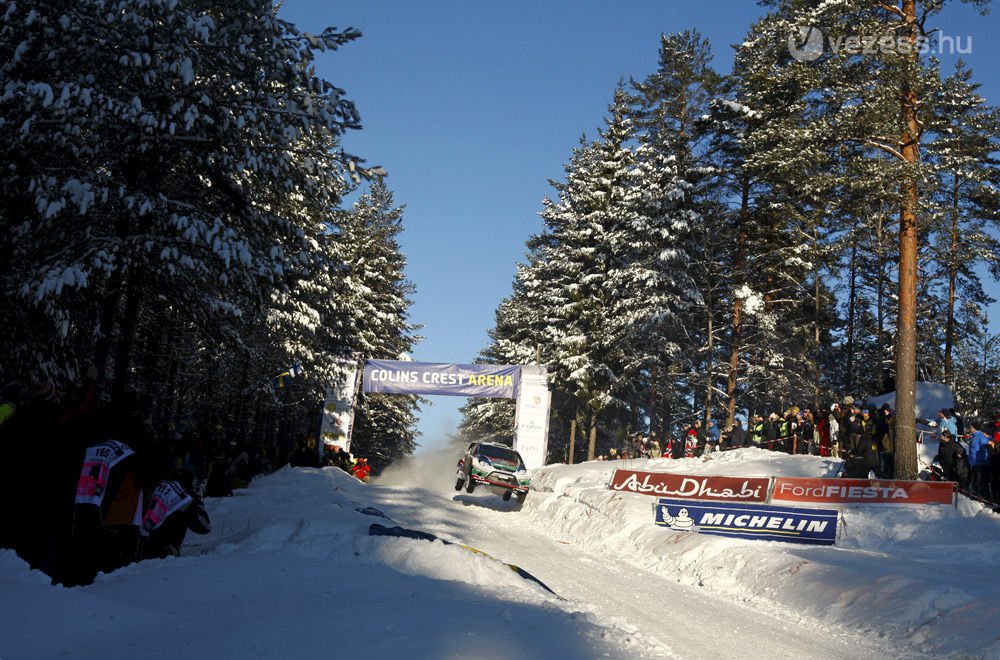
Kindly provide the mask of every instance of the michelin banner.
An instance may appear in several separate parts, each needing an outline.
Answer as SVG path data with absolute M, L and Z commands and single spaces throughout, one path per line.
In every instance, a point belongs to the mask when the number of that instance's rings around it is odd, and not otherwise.
M 688 500 L 660 498 L 654 506 L 656 524 L 680 531 L 696 531 L 704 533 L 748 539 L 755 539 L 823 545 L 835 544 L 838 510 L 799 508 L 737 503 L 701 503 Z
M 363 391 L 367 393 L 383 393 L 429 395 L 447 395 L 473 397 L 506 398 L 516 398 L 520 367 L 515 365 L 468 365 L 380 360 L 366 360 L 363 374 Z

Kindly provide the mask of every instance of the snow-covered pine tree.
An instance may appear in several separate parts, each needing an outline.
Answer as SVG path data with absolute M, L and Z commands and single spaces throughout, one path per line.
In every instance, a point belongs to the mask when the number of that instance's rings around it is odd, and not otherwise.
M 6 243 L 0 261 L 4 290 L 4 369 L 18 376 L 40 369 L 62 381 L 74 380 L 94 360 L 118 394 L 127 387 L 169 397 L 183 384 L 218 378 L 218 395 L 200 406 L 235 409 L 234 401 L 255 400 L 263 384 L 282 371 L 316 328 L 315 295 L 307 295 L 305 283 L 320 270 L 337 267 L 323 247 L 324 219 L 339 203 L 347 170 L 362 171 L 339 147 L 343 131 L 358 127 L 358 113 L 343 91 L 316 76 L 311 65 L 316 52 L 336 48 L 358 37 L 358 31 L 331 29 L 317 35 L 304 34 L 278 17 L 269 0 L 212 3 L 122 0 L 110 12 L 105 1 L 85 0 L 71 3 L 1 3 L 0 46 L 1 51 L 0 148 L 5 165 L 0 185 Z M 176 330 L 174 346 L 157 340 L 164 326 Z M 162 368 L 173 375 L 156 384 L 149 375 Z M 192 351 L 185 356 L 168 350 L 183 346 Z
M 718 88 L 719 76 L 711 66 L 711 44 L 694 29 L 660 36 L 657 70 L 641 81 L 632 81 L 629 114 L 636 128 L 636 140 L 642 145 L 637 154 L 645 181 L 640 187 L 649 191 L 640 218 L 650 218 L 661 234 L 650 236 L 644 251 L 662 259 L 659 264 L 644 257 L 638 259 L 659 282 L 650 281 L 646 286 L 658 288 L 661 326 L 647 325 L 645 351 L 640 363 L 648 374 L 650 426 L 661 435 L 665 432 L 663 417 L 672 417 L 684 401 L 694 401 L 705 416 L 711 418 L 717 378 L 717 337 L 720 327 L 716 303 L 727 279 L 730 240 L 720 211 L 716 171 L 705 151 L 706 134 L 699 122 Z
M 920 182 L 927 173 L 921 157 L 925 147 L 926 116 L 922 116 L 928 97 L 926 70 L 922 57 L 922 39 L 928 38 L 927 22 L 941 11 L 946 3 L 940 0 L 906 0 L 873 3 L 860 0 L 816 4 L 802 0 L 768 0 L 788 22 L 787 42 L 794 47 L 802 29 L 821 28 L 827 42 L 844 45 L 836 52 L 813 52 L 790 66 L 822 72 L 821 82 L 805 97 L 822 105 L 828 89 L 836 92 L 837 105 L 826 105 L 826 116 L 831 118 L 840 139 L 861 144 L 869 154 L 880 153 L 895 164 L 894 191 L 897 196 L 899 213 L 899 265 L 896 360 L 897 442 L 895 456 L 897 477 L 913 479 L 916 475 L 915 383 L 917 374 L 918 225 L 927 212 L 926 195 L 922 196 Z M 887 108 L 892 106 L 888 118 L 895 121 L 892 132 L 882 133 Z M 984 12 L 989 6 L 989 0 L 972 0 Z
M 734 418 L 737 405 L 751 413 L 768 411 L 804 399 L 810 392 L 814 401 L 820 397 L 819 345 L 825 330 L 818 322 L 822 309 L 820 277 L 826 257 L 826 234 L 819 229 L 822 210 L 816 177 L 827 161 L 821 145 L 803 135 L 803 104 L 799 99 L 803 83 L 780 68 L 788 53 L 783 41 L 774 38 L 782 24 L 769 16 L 753 26 L 746 41 L 737 48 L 733 71 L 727 78 L 706 119 L 712 140 L 710 154 L 719 174 L 719 196 L 727 205 L 719 212 L 721 231 L 732 241 L 717 306 L 725 307 L 728 330 L 725 354 L 727 418 Z
M 343 259 L 345 271 L 335 300 L 324 317 L 326 323 L 338 328 L 344 354 L 354 356 L 358 365 L 365 359 L 405 359 L 420 338 L 416 334 L 419 328 L 408 321 L 414 286 L 405 277 L 406 259 L 397 240 L 402 229 L 403 208 L 394 204 L 392 192 L 381 178 L 373 180 L 350 209 L 336 214 L 338 255 Z M 415 396 L 365 394 L 358 397 L 352 441 L 352 453 L 367 457 L 378 467 L 396 458 L 411 454 L 416 447 L 416 414 L 421 400 Z
M 937 175 L 932 222 L 928 228 L 930 267 L 925 270 L 927 278 L 940 284 L 943 291 L 943 306 L 938 308 L 938 318 L 943 324 L 943 338 L 943 350 L 930 353 L 942 366 L 939 378 L 954 386 L 959 378 L 954 366 L 954 346 L 967 336 L 983 334 L 976 326 L 982 322 L 982 315 L 965 316 L 959 313 L 967 306 L 982 308 L 992 302 L 983 289 L 979 273 L 981 267 L 986 267 L 995 278 L 1000 274 L 1000 243 L 995 236 L 1000 223 L 1000 169 L 996 154 L 1000 149 L 1000 114 L 978 94 L 979 84 L 972 81 L 973 72 L 960 60 L 952 73 L 928 99 L 932 118 L 926 129 L 930 137 L 926 157 L 932 164 Z

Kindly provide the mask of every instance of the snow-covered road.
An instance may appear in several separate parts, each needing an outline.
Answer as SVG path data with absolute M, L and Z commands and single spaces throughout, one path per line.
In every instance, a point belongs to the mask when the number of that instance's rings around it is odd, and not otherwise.
M 966 500 L 956 506 L 842 507 L 835 546 L 810 546 L 673 531 L 653 524 L 652 497 L 610 490 L 606 484 L 617 465 L 599 462 L 545 467 L 534 474 L 531 493 L 521 507 L 480 489 L 472 494 L 453 491 L 456 453 L 454 448 L 401 463 L 367 486 L 338 469 L 283 468 L 231 496 L 207 501 L 214 529 L 205 537 L 189 537 L 182 557 L 137 563 L 98 578 L 92 586 L 70 589 L 51 586 L 46 576 L 31 570 L 10 550 L 0 553 L 0 659 L 112 659 L 129 657 L 242 658 L 362 658 L 514 660 L 543 657 L 570 660 L 653 658 L 923 658 L 1000 659 L 1000 516 Z M 640 461 L 625 467 L 686 474 L 824 476 L 836 468 L 827 459 L 746 449 L 706 460 Z M 431 533 L 452 544 L 371 535 L 372 524 Z M 559 595 L 559 599 L 504 564 L 519 566 Z
M 724 657 L 759 658 L 870 658 L 901 657 L 898 646 L 796 615 L 776 614 L 724 598 L 645 569 L 620 556 L 598 555 L 578 544 L 558 538 L 536 524 L 514 501 L 506 502 L 488 492 L 456 493 L 443 483 L 440 488 L 375 486 L 371 494 L 383 507 L 408 517 L 406 524 L 483 551 L 500 560 L 524 568 L 568 601 L 568 607 L 591 613 L 592 620 L 614 631 L 626 657 L 667 657 L 690 658 Z

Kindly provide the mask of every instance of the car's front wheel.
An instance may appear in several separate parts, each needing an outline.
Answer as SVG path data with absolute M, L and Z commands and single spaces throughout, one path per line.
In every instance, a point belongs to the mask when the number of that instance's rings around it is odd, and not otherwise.
M 465 481 L 464 476 L 459 476 L 461 477 L 458 477 L 455 485 L 455 489 L 456 491 L 460 491 L 461 490 L 463 486 Z
M 511 498 L 512 491 L 511 490 L 507 490 L 502 494 L 502 499 L 505 501 L 509 501 Z
M 466 477 L 467 480 L 465 489 L 467 493 L 473 493 L 475 488 L 476 484 L 472 477 L 470 472 Z

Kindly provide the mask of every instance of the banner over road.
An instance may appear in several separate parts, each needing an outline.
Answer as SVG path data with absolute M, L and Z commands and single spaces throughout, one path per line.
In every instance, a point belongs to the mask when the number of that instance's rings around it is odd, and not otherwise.
M 381 360 L 366 360 L 363 375 L 363 392 L 381 393 L 502 398 L 516 398 L 521 367 L 514 365 L 469 365 Z

